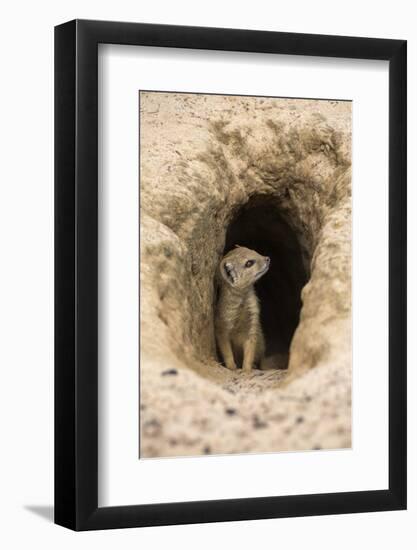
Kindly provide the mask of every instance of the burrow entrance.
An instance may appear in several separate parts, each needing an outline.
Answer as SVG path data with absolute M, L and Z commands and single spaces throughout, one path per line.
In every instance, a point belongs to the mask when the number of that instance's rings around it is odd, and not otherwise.
M 292 338 L 299 321 L 301 306 L 301 291 L 309 278 L 308 268 L 302 254 L 302 250 L 296 233 L 280 212 L 279 208 L 271 203 L 274 199 L 272 197 L 256 196 L 250 199 L 237 213 L 227 229 L 224 255 L 236 245 L 248 247 L 271 258 L 271 266 L 269 272 L 256 283 L 256 289 L 261 307 L 261 320 L 266 342 L 266 357 L 278 354 L 288 358 L 288 354 Z

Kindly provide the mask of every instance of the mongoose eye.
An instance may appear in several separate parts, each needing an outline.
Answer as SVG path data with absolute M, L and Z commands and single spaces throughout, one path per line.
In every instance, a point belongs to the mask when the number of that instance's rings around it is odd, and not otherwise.
M 255 260 L 249 260 L 245 263 L 245 267 L 247 268 L 251 267 L 255 264 Z

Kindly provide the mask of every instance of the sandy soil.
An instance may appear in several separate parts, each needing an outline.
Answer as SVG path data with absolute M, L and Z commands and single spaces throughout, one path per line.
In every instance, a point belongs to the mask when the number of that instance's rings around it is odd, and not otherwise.
M 345 448 L 351 445 L 350 241 L 350 102 L 253 98 L 175 94 L 141 93 L 141 348 L 140 455 L 146 457 Z M 243 372 L 229 371 L 219 364 L 216 354 L 213 329 L 214 273 L 223 251 L 226 229 L 234 213 L 255 194 L 268 195 L 293 222 L 311 269 L 311 277 L 303 292 L 303 308 L 300 322 L 291 345 L 289 374 L 281 370 Z

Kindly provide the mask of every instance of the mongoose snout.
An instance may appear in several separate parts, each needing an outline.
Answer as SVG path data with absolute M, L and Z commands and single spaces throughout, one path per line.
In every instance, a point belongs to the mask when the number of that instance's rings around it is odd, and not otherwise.
M 220 262 L 219 267 L 220 294 L 216 309 L 215 322 L 216 338 L 220 352 L 227 368 L 237 369 L 236 360 L 242 357 L 242 369 L 249 372 L 255 363 L 259 364 L 264 360 L 265 347 L 264 338 L 260 321 L 260 307 L 253 284 L 258 280 L 268 271 L 270 264 L 270 258 L 262 255 L 253 250 L 238 246 L 227 254 Z

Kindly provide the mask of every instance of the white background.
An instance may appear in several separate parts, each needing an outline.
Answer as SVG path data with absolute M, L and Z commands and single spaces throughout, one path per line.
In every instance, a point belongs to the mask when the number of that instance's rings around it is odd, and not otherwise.
M 388 62 L 229 53 L 106 45 L 99 48 L 100 167 L 101 177 L 99 217 L 100 310 L 99 315 L 99 504 L 105 506 L 311 493 L 387 489 L 388 483 L 388 229 Z M 209 457 L 138 460 L 138 290 L 138 133 L 138 92 L 139 88 L 272 96 L 278 92 L 284 96 L 348 98 L 352 101 L 353 152 L 353 447 L 347 450 Z M 241 483 L 245 471 L 257 472 Z
M 409 151 L 416 151 L 416 78 L 417 46 L 415 18 L 410 1 L 336 4 L 334 0 L 314 3 L 307 0 L 282 4 L 267 1 L 230 3 L 214 0 L 208 3 L 154 0 L 150 3 L 73 0 L 69 2 L 15 2 L 2 11 L 1 119 L 2 142 L 0 218 L 2 262 L 0 293 L 1 333 L 0 362 L 3 378 L 0 388 L 1 435 L 0 476 L 1 523 L 0 540 L 4 548 L 89 548 L 93 545 L 103 548 L 207 548 L 232 546 L 240 548 L 267 547 L 338 549 L 350 549 L 368 544 L 383 549 L 401 545 L 402 549 L 415 548 L 417 512 L 416 487 L 417 432 L 416 413 L 416 300 L 415 283 L 409 288 L 409 465 L 409 511 L 401 512 L 276 520 L 210 525 L 184 526 L 76 534 L 53 525 L 44 518 L 51 516 L 53 457 L 53 381 L 52 377 L 53 305 L 53 193 L 53 25 L 76 17 L 211 26 L 252 28 L 298 32 L 404 38 L 409 40 Z M 416 156 L 409 154 L 409 281 L 416 281 Z

